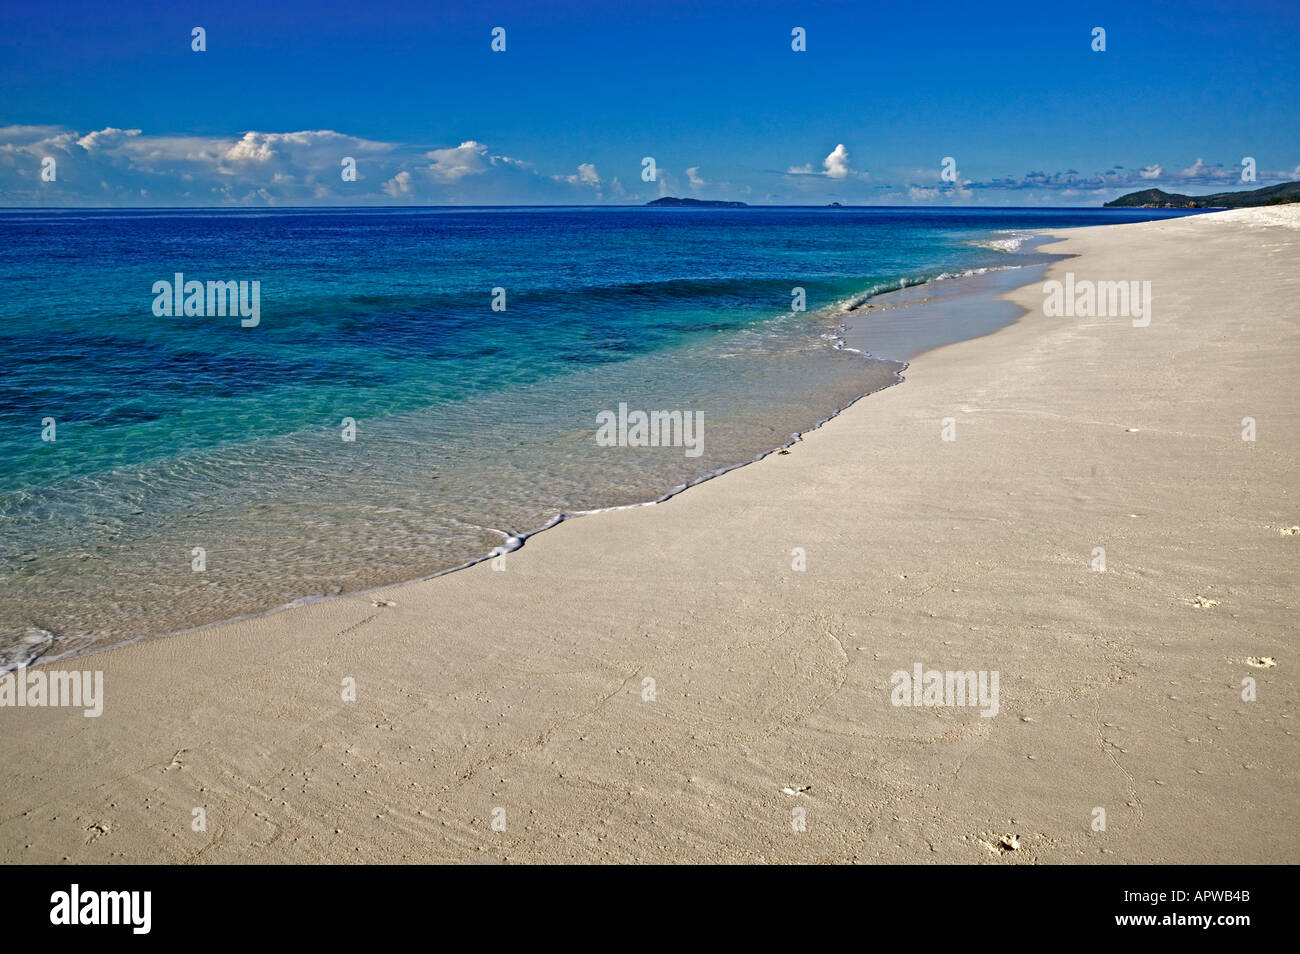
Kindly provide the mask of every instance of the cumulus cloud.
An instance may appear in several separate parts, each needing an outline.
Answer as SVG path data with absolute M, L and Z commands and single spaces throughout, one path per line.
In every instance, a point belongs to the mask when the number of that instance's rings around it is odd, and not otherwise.
M 481 176 L 495 169 L 507 168 L 526 169 L 530 164 L 507 156 L 492 154 L 486 145 L 473 140 L 468 140 L 453 148 L 437 149 L 427 152 L 425 156 L 433 161 L 427 166 L 431 178 L 438 183 L 457 183 L 469 176 Z
M 0 126 L 0 204 L 137 205 L 144 203 L 169 205 L 244 204 L 322 201 L 332 196 L 328 185 L 340 182 L 340 163 L 345 156 L 374 165 L 397 162 L 395 146 L 327 130 L 274 133 L 251 131 L 234 136 L 150 135 L 139 129 L 104 128 L 87 132 L 49 126 Z M 39 166 L 47 158 L 55 160 L 57 175 L 47 183 L 39 177 Z
M 111 127 L 106 127 L 105 129 L 89 133 L 77 140 L 77 145 L 83 149 L 90 151 L 100 148 L 108 148 L 119 145 L 128 139 L 141 135 L 142 130 L 138 129 L 124 130 Z
M 1239 164 L 1229 167 L 1220 164 L 1208 165 L 1199 156 L 1193 165 L 1182 170 L 1177 178 L 1181 181 L 1215 183 L 1236 180 L 1240 180 L 1241 168 Z
M 857 172 L 851 168 L 849 153 L 845 145 L 840 143 L 822 160 L 823 171 L 815 172 L 811 163 L 800 165 L 792 165 L 787 168 L 786 175 L 791 176 L 820 176 L 831 179 L 841 180 L 853 177 L 868 178 L 867 174 Z
M 76 129 L 50 124 L 0 126 L 0 205 L 235 205 L 386 204 L 398 199 L 430 204 L 555 203 L 644 199 L 649 188 L 663 195 L 708 190 L 744 196 L 746 185 L 706 180 L 697 164 L 675 175 L 661 166 L 654 186 L 636 182 L 626 189 L 615 179 L 603 179 L 592 161 L 544 172 L 477 139 L 465 138 L 457 144 L 406 144 L 371 140 L 332 130 L 240 131 L 224 135 L 153 134 L 137 128 Z M 1152 162 L 1137 168 L 1113 167 L 1103 172 L 1041 171 L 949 185 L 938 181 L 938 168 L 890 171 L 891 182 L 870 190 L 868 174 L 854 170 L 847 147 L 841 142 L 820 162 L 789 166 L 783 175 L 784 192 L 771 201 L 844 199 L 879 198 L 883 190 L 895 201 L 951 201 L 972 195 L 971 189 L 1013 194 L 1030 203 L 1068 196 L 1098 200 L 1158 184 L 1167 190 L 1199 193 L 1255 187 L 1240 184 L 1240 162 L 1211 163 L 1199 157 L 1191 165 Z M 1298 168 L 1257 172 L 1258 186 L 1300 177 Z M 57 163 L 56 181 L 42 181 L 41 170 L 46 157 Z M 351 157 L 357 178 L 341 178 L 341 162 Z
M 558 175 L 551 177 L 555 180 L 573 185 L 579 185 L 597 188 L 601 185 L 601 179 L 593 163 L 580 163 L 577 173 L 568 175 Z
M 275 157 L 276 153 L 273 147 L 272 142 L 281 138 L 270 134 L 249 132 L 225 152 L 223 158 L 232 161 L 244 161 L 265 162 Z
M 405 170 L 398 173 L 382 185 L 383 191 L 390 196 L 396 198 L 410 194 L 412 190 L 412 177 L 410 172 Z
M 470 139 L 453 148 L 433 150 L 427 153 L 427 157 L 433 160 L 428 167 L 433 179 L 439 182 L 456 182 L 468 175 L 481 175 L 490 169 L 490 158 L 486 146 Z
M 104 128 L 87 131 L 52 125 L 0 126 L 0 205 L 234 205 L 344 203 L 381 204 L 400 197 L 433 204 L 571 201 L 573 187 L 592 189 L 596 199 L 604 202 L 604 190 L 619 197 L 626 194 L 618 182 L 603 183 L 593 163 L 581 163 L 573 175 L 547 176 L 535 171 L 530 163 L 499 153 L 473 138 L 448 147 L 381 142 L 331 130 L 245 131 L 231 135 L 156 135 L 137 129 Z M 54 181 L 41 181 L 42 161 L 53 157 L 58 172 Z M 357 177 L 343 180 L 341 172 L 349 157 Z
M 826 176 L 835 179 L 843 179 L 854 173 L 849 164 L 849 155 L 845 146 L 841 142 L 823 161 Z

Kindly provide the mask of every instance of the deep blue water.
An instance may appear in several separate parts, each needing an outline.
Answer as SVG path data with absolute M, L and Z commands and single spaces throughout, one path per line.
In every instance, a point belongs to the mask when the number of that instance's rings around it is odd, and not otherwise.
M 462 563 L 563 513 L 648 499 L 779 445 L 854 398 L 891 381 L 898 366 L 834 348 L 844 304 L 897 285 L 1029 261 L 1014 250 L 1026 230 L 1162 218 L 1182 213 L 1130 210 L 496 208 L 492 209 L 0 211 L 0 648 L 17 655 L 79 651 L 274 608 L 288 602 L 422 576 Z M 602 448 L 594 443 L 595 413 L 622 403 L 641 408 L 699 410 L 708 422 L 704 454 L 690 459 L 674 448 Z M 260 322 L 243 328 L 238 317 L 157 316 L 153 286 L 180 272 L 187 280 L 260 282 Z M 807 311 L 791 312 L 795 286 L 806 292 Z M 344 417 L 356 420 L 356 441 L 341 439 Z M 207 551 L 205 569 L 192 569 L 193 547 Z M 504 289 L 505 311 L 492 310 L 494 288 Z

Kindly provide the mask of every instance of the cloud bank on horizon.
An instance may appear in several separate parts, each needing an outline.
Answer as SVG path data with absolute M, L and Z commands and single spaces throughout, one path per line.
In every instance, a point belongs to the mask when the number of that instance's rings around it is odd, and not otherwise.
M 931 169 L 856 170 L 847 145 L 838 142 L 819 163 L 808 162 L 769 176 L 780 183 L 758 198 L 753 187 L 707 177 L 699 164 L 676 171 L 659 164 L 654 182 L 643 182 L 638 157 L 629 156 L 625 176 L 602 174 L 593 162 L 575 161 L 571 169 L 551 171 L 473 140 L 433 147 L 381 141 L 330 130 L 279 132 L 249 131 L 228 136 L 151 134 L 139 128 L 80 131 L 59 126 L 0 126 L 0 204 L 7 206 L 210 206 L 589 204 L 638 204 L 666 194 L 817 205 L 836 197 L 862 204 L 1000 204 L 1015 196 L 1018 204 L 1095 204 L 1134 189 L 1233 191 L 1300 177 L 1300 168 L 1256 171 L 1256 182 L 1241 183 L 1241 166 L 1198 159 L 1170 170 L 1157 161 L 1133 169 L 1118 165 L 1097 173 L 1032 171 L 979 181 L 961 177 L 945 182 L 940 162 Z M 55 180 L 43 181 L 42 169 L 52 158 Z

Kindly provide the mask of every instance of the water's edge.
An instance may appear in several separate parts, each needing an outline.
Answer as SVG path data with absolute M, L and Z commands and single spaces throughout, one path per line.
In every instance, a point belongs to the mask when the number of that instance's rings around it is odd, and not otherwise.
M 158 639 L 172 638 L 225 625 L 264 618 L 297 608 L 340 599 L 353 598 L 426 581 L 469 568 L 522 548 L 530 538 L 575 517 L 662 504 L 690 488 L 788 449 L 868 396 L 904 382 L 910 360 L 928 351 L 995 333 L 1022 318 L 1025 310 L 1011 305 L 1006 320 L 922 347 L 904 358 L 876 350 L 848 348 L 872 359 L 897 363 L 890 382 L 859 394 L 807 428 L 793 433 L 790 440 L 744 460 L 721 466 L 689 482 L 675 486 L 654 499 L 586 510 L 560 513 L 539 527 L 518 533 L 492 529 L 504 538 L 504 543 L 479 556 L 429 574 L 353 591 L 297 598 L 267 610 L 225 618 L 178 630 L 139 636 L 109 644 L 78 648 L 47 657 L 40 649 L 24 662 L 16 662 L 0 671 L 8 671 L 19 665 L 41 665 L 98 654 Z M 1016 275 L 1017 282 L 999 287 L 987 287 L 987 283 L 972 281 L 984 275 L 945 276 L 896 288 L 864 293 L 842 316 L 838 347 L 844 347 L 844 341 L 867 328 L 874 317 L 888 311 L 915 314 L 937 307 L 928 296 L 916 298 L 918 291 L 924 291 L 942 283 L 946 292 L 942 300 L 960 302 L 967 308 L 993 310 L 1008 291 L 1025 287 L 1041 279 L 1048 263 L 1009 265 L 999 271 Z M 1052 240 L 1050 233 L 1034 233 L 1033 248 Z

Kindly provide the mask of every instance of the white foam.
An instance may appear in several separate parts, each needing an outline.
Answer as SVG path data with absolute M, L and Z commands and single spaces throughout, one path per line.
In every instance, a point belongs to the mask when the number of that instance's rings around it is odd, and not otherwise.
M 1000 237 L 977 240 L 972 243 L 977 246 L 1007 253 L 1017 252 L 1035 233 L 1009 230 L 994 233 Z

